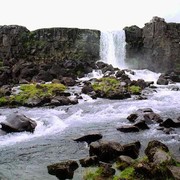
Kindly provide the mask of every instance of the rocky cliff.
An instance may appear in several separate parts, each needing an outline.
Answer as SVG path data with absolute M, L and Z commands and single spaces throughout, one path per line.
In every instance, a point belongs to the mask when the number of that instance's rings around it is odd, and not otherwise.
M 0 26 L 0 84 L 6 84 L 10 82 L 18 83 L 20 80 L 25 79 L 29 81 L 34 80 L 43 80 L 48 81 L 54 78 L 59 78 L 62 76 L 80 76 L 84 73 L 90 71 L 93 67 L 96 61 L 99 60 L 99 47 L 100 31 L 94 30 L 71 28 L 57 28 L 41 29 L 33 31 L 30 31 L 25 27 L 14 25 L 9 26 Z
M 157 72 L 176 71 L 180 71 L 180 24 L 176 23 L 166 23 L 164 19 L 158 17 L 154 17 L 150 22 L 145 24 L 144 28 L 140 28 L 136 26 L 125 27 L 126 41 L 127 42 L 126 49 L 126 61 L 131 68 L 135 68 L 139 69 L 146 68 Z

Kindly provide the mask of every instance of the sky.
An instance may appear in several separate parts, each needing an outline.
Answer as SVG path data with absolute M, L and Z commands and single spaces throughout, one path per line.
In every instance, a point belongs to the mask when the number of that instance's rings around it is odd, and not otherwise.
M 175 22 L 180 23 L 180 0 L 0 0 L 1 4 L 0 17 L 0 25 L 21 25 L 26 27 L 30 30 L 34 30 L 42 28 L 61 27 L 84 28 L 88 29 L 107 30 L 120 30 L 127 26 L 136 25 L 140 27 L 143 27 L 145 23 L 149 22 L 154 16 L 158 16 L 164 18 L 168 22 Z

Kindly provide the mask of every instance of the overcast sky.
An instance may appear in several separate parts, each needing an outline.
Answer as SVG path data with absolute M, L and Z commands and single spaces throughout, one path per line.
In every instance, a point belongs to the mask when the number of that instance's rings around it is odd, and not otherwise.
M 104 30 L 110 30 L 121 29 L 125 27 L 125 26 L 138 25 L 139 27 L 143 27 L 145 23 L 149 22 L 153 16 L 158 16 L 164 18 L 168 22 L 176 22 L 180 23 L 180 0 L 0 0 L 1 4 L 0 17 L 0 25 L 8 25 L 15 24 L 24 26 L 31 30 L 42 28 L 57 27 L 71 27 L 84 28 Z

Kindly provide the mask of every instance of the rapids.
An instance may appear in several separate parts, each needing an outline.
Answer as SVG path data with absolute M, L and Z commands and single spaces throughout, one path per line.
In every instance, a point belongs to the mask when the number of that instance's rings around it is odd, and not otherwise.
M 102 133 L 103 139 L 116 141 L 124 144 L 138 140 L 142 143 L 141 154 L 143 154 L 143 150 L 146 146 L 149 140 L 156 139 L 160 140 L 169 146 L 170 150 L 174 153 L 175 156 L 179 156 L 180 132 L 177 128 L 172 134 L 168 135 L 161 131 L 157 130 L 157 124 L 152 125 L 150 130 L 142 131 L 138 133 L 123 133 L 116 130 L 117 127 L 124 124 L 128 124 L 127 116 L 138 109 L 147 107 L 153 109 L 153 111 L 159 114 L 164 118 L 170 117 L 174 119 L 180 116 L 180 103 L 178 99 L 180 96 L 180 91 L 172 91 L 172 86 L 180 86 L 180 84 L 174 85 L 160 86 L 151 94 L 147 100 L 134 100 L 134 98 L 123 100 L 114 100 L 100 99 L 94 100 L 86 95 L 83 95 L 83 99 L 78 102 L 80 104 L 68 106 L 61 106 L 54 108 L 24 108 L 24 107 L 12 109 L 2 108 L 0 110 L 0 121 L 5 120 L 8 114 L 13 111 L 18 111 L 33 119 L 37 122 L 37 126 L 33 134 L 25 132 L 21 133 L 14 133 L 2 136 L 0 136 L 0 177 L 7 179 L 19 180 L 20 179 L 25 180 L 57 179 L 47 173 L 47 165 L 66 160 L 73 159 L 77 160 L 88 156 L 88 149 L 86 144 L 74 142 L 73 139 L 82 135 L 95 132 Z M 81 179 L 81 173 L 82 169 L 78 169 L 75 174 L 74 179 Z M 155 73 L 148 71 L 150 75 L 149 80 L 155 79 L 159 76 Z M 137 73 L 137 76 L 142 76 L 144 72 L 148 80 L 148 74 L 146 70 Z M 134 78 L 137 78 L 135 74 Z
M 144 100 L 137 100 L 133 97 L 125 100 L 117 100 L 99 99 L 94 100 L 82 93 L 83 99 L 80 99 L 78 105 L 65 106 L 61 106 L 53 108 L 48 107 L 34 108 L 27 108 L 23 107 L 10 109 L 11 108 L 0 108 L 0 122 L 4 121 L 9 113 L 16 111 L 20 112 L 31 118 L 37 122 L 37 126 L 33 134 L 27 132 L 19 133 L 13 133 L 2 136 L 0 136 L 0 179 L 7 180 L 54 180 L 58 178 L 47 173 L 47 165 L 71 159 L 79 161 L 78 160 L 88 156 L 88 149 L 87 144 L 74 142 L 73 139 L 85 134 L 96 133 L 101 133 L 104 140 L 116 141 L 125 144 L 139 140 L 142 145 L 140 155 L 143 155 L 143 151 L 149 141 L 154 139 L 159 140 L 168 145 L 169 149 L 176 157 L 180 157 L 180 132 L 178 128 L 172 133 L 168 135 L 157 129 L 159 124 L 152 124 L 149 130 L 140 131 L 139 133 L 123 133 L 116 130 L 116 128 L 122 125 L 128 124 L 127 116 L 140 108 L 152 108 L 152 110 L 160 115 L 165 119 L 169 117 L 173 119 L 180 117 L 180 102 L 178 97 L 180 97 L 180 91 L 171 90 L 175 87 L 180 87 L 180 84 L 173 84 L 165 86 L 156 85 L 156 81 L 161 74 L 152 72 L 148 70 L 134 70 L 135 75 L 128 74 L 130 78 L 135 80 L 142 78 L 148 81 L 153 81 L 157 87 L 148 95 L 148 99 Z M 113 60 L 113 65 L 118 65 L 118 62 L 125 68 L 125 64 L 119 62 L 119 58 L 114 58 L 119 56 L 112 55 L 112 48 L 116 49 L 112 42 L 112 46 L 107 48 L 102 56 L 106 61 Z M 81 81 L 96 77 L 96 78 L 103 77 L 101 71 L 94 71 L 79 81 Z M 78 180 L 82 179 L 82 174 L 83 168 L 78 168 L 75 172 L 74 179 Z M 119 36 L 114 32 L 112 37 L 110 33 L 110 41 L 113 42 L 113 37 L 117 40 Z M 80 91 L 80 87 L 70 88 L 70 91 Z M 103 34 L 103 38 L 107 40 L 108 39 L 107 34 Z M 104 42 L 106 48 L 107 42 Z M 123 58 L 120 59 L 124 62 Z

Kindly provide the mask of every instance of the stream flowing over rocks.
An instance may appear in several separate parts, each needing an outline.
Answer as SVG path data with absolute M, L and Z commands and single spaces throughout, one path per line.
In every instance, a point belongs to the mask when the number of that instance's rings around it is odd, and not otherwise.
M 178 83 L 166 85 L 160 85 L 156 84 L 159 75 L 148 70 L 134 70 L 134 75 L 127 73 L 133 81 L 143 76 L 145 80 L 154 81 L 154 84 L 144 89 L 140 95 L 132 95 L 127 99 L 120 99 L 113 100 L 105 98 L 99 98 L 93 99 L 88 95 L 80 92 L 82 87 L 76 86 L 70 87 L 69 91 L 78 93 L 82 96 L 78 100 L 78 104 L 73 105 L 38 107 L 32 108 L 24 107 L 10 108 L 2 107 L 0 110 L 0 118 L 2 123 L 6 121 L 9 114 L 18 112 L 38 123 L 33 133 L 27 131 L 21 132 L 10 133 L 0 136 L 1 162 L 0 167 L 4 170 L 0 172 L 2 178 L 15 179 L 56 179 L 56 176 L 48 175 L 47 166 L 66 161 L 73 160 L 77 162 L 81 159 L 87 158 L 89 154 L 89 148 L 92 149 L 88 144 L 99 141 L 120 143 L 122 147 L 137 141 L 141 142 L 141 147 L 139 150 L 139 156 L 143 156 L 146 147 L 149 141 L 156 139 L 162 142 L 168 146 L 174 157 L 179 158 L 180 138 L 179 123 L 180 113 L 179 115 L 180 104 L 178 99 L 180 91 L 174 90 L 174 88 L 180 87 Z M 78 163 L 79 168 L 74 171 L 73 175 L 73 179 L 82 179 L 84 168 Z M 117 130 L 119 127 L 135 126 L 139 132 L 122 132 Z M 87 81 L 93 74 L 89 74 L 87 77 L 79 81 Z M 138 96 L 145 96 L 147 97 L 139 100 Z M 102 74 L 92 73 L 97 76 L 102 77 Z M 121 153 L 118 155 L 127 155 L 127 153 Z
M 180 139 L 180 72 L 178 68 L 179 60 L 179 47 L 175 41 L 176 37 L 172 33 L 172 28 L 179 34 L 179 24 L 169 24 L 156 17 L 142 29 L 135 26 L 125 28 L 125 31 L 104 32 L 72 28 L 60 28 L 42 29 L 31 32 L 22 26 L 0 26 L 0 137 L 0 179 L 6 180 L 41 180 L 70 179 L 79 180 L 84 179 L 88 172 L 87 167 L 91 166 L 100 168 L 101 172 L 100 179 L 113 179 L 127 167 L 138 173 L 138 178 L 152 179 L 156 177 L 179 179 Z M 135 67 L 132 62 L 138 57 L 142 58 L 141 66 Z M 174 53 L 162 54 L 167 49 L 161 50 L 170 46 L 170 50 L 175 49 Z M 110 46 L 106 47 L 108 42 L 101 43 L 105 49 L 99 47 L 102 40 L 106 41 L 111 40 Z M 122 55 L 116 53 L 121 43 L 128 43 L 121 46 Z M 166 55 L 172 60 L 173 64 L 168 66 Z M 113 54 L 113 60 L 112 64 L 109 54 Z M 132 69 L 128 68 L 129 62 L 132 63 Z M 149 51 L 152 46 L 157 49 Z M 108 51 L 106 53 L 98 52 L 104 50 Z M 114 167 L 113 163 L 117 163 L 118 167 Z M 162 46 L 159 51 L 159 41 Z M 146 59 L 148 64 L 143 66 Z M 156 51 L 160 53 L 158 57 Z M 158 60 L 163 59 L 163 63 Z M 153 51 L 154 55 L 150 56 Z M 154 63 L 151 58 L 154 58 Z

